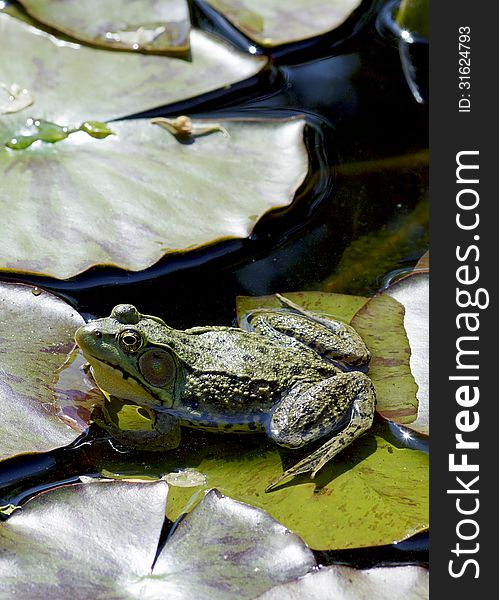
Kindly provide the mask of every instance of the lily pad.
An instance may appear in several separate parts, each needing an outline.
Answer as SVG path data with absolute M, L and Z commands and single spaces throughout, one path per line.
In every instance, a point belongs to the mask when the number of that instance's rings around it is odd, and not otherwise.
M 429 436 L 429 274 L 422 272 L 416 272 L 391 285 L 384 293 L 395 299 L 405 308 L 404 317 L 404 326 L 407 333 L 411 351 L 410 358 L 410 370 L 417 384 L 418 413 L 416 419 L 408 424 L 410 428 Z
M 88 119 L 100 121 L 115 119 L 195 97 L 239 82 L 255 76 L 265 65 L 268 60 L 240 52 L 214 37 L 197 29 L 191 31 L 191 62 L 168 57 L 102 50 L 64 41 L 5 13 L 0 13 L 0 37 L 2 41 L 2 60 L 0 64 L 0 82 L 9 87 L 15 84 L 28 91 L 34 100 L 33 105 L 19 113 L 27 117 L 32 116 L 61 124 Z M 0 119 L 0 132 L 16 116 L 7 115 Z
M 100 597 L 153 599 L 164 597 L 175 599 L 201 597 L 208 599 L 252 598 L 276 585 L 304 575 L 316 566 L 313 556 L 303 542 L 261 511 L 226 498 L 215 491 L 210 492 L 195 510 L 183 521 L 155 560 L 164 519 L 164 508 L 168 489 L 165 483 L 103 483 L 91 485 L 80 484 L 65 487 L 37 496 L 20 511 L 15 512 L 0 529 L 0 595 L 11 598 L 82 597 Z
M 413 422 L 417 416 L 418 406 L 417 393 L 418 387 L 413 376 L 410 363 L 411 349 L 404 325 L 404 306 L 387 294 L 379 294 L 373 298 L 361 308 L 351 323 L 365 341 L 372 354 L 369 370 L 369 376 L 375 385 L 377 400 L 377 412 L 388 419 L 403 424 Z
M 0 269 L 50 275 L 59 278 L 71 277 L 97 264 L 114 265 L 134 271 L 146 269 L 168 253 L 199 247 L 223 238 L 242 238 L 249 235 L 257 219 L 272 208 L 289 205 L 308 171 L 308 156 L 303 142 L 304 118 L 278 120 L 226 120 L 221 122 L 229 135 L 217 132 L 196 139 L 190 144 L 182 144 L 168 132 L 146 120 L 130 120 L 112 123 L 113 135 L 99 140 L 80 131 L 54 144 L 38 141 L 25 150 L 14 150 L 0 146 L 0 175 L 2 182 L 0 205 L 4 226 L 0 242 Z M 22 133 L 23 127 L 11 125 L 4 133 L 4 143 Z
M 210 5 L 222 14 L 247 36 L 261 46 L 270 48 L 280 45 L 295 42 L 320 35 L 335 29 L 341 25 L 361 3 L 361 0 L 289 0 L 285 2 L 278 0 L 206 0 Z
M 259 596 L 257 600 L 301 600 L 305 598 L 309 600 L 372 600 L 398 600 L 402 598 L 406 600 L 427 600 L 429 593 L 429 570 L 416 566 L 382 567 L 365 570 L 357 570 L 340 564 L 320 569 L 301 578 L 297 581 L 288 583 L 278 586 Z
M 185 54 L 189 47 L 189 34 L 190 28 L 189 9 L 186 0 L 163 0 L 159 2 L 152 0 L 136 0 L 132 2 L 125 0 L 42 0 L 21 0 L 21 3 L 31 16 L 52 28 L 67 34 L 83 42 L 116 49 L 148 51 L 169 54 Z
M 227 496 L 263 509 L 315 549 L 340 549 L 391 544 L 428 528 L 428 456 L 420 451 L 398 447 L 392 443 L 386 425 L 382 425 L 357 440 L 320 471 L 314 481 L 303 475 L 265 494 L 265 489 L 285 468 L 289 467 L 305 456 L 306 451 L 286 451 L 265 440 L 264 436 L 208 434 L 183 430 L 180 448 L 148 462 L 148 473 L 162 474 L 193 469 L 207 478 L 197 488 L 171 487 L 167 507 L 167 517 L 174 521 L 182 514 L 191 510 L 202 497 L 203 490 L 215 487 Z M 106 465 L 106 477 L 112 471 L 118 477 L 132 477 L 143 472 L 143 465 L 128 461 L 122 464 Z
M 79 431 L 72 429 L 57 416 L 58 409 L 55 388 L 58 384 L 57 375 L 74 350 L 74 330 L 84 323 L 82 317 L 67 304 L 52 294 L 26 285 L 0 283 L 0 370 L 1 374 L 0 389 L 0 459 L 22 452 L 47 451 L 70 443 L 79 435 Z M 60 385 L 60 393 L 72 393 Z
M 235 598 L 250 599 L 277 584 L 304 575 L 317 566 L 312 553 L 296 535 L 258 509 L 225 497 L 216 490 L 211 490 L 201 502 L 180 524 L 157 560 L 153 573 L 154 580 L 149 581 L 149 591 L 164 590 L 169 598 L 214 598 L 218 600 Z M 161 586 L 161 581 L 168 582 L 168 588 Z

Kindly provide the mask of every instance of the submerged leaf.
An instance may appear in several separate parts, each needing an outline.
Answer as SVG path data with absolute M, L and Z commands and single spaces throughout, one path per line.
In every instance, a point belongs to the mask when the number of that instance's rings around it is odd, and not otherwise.
M 251 39 L 260 45 L 271 48 L 283 44 L 295 42 L 323 34 L 336 28 L 343 23 L 360 4 L 362 0 L 288 0 L 284 3 L 280 0 L 206 0 L 209 4 L 223 15 Z
M 0 12 L 0 38 L 2 42 L 2 59 L 0 63 L 0 82 L 9 87 L 14 83 L 28 90 L 35 100 L 32 110 L 37 117 L 61 123 L 80 122 L 89 118 L 101 121 L 107 121 L 195 97 L 240 82 L 259 73 L 268 60 L 242 53 L 206 33 L 196 30 L 191 31 L 192 62 L 169 57 L 109 51 L 83 46 L 62 40 L 6 14 Z M 0 130 L 9 124 L 12 117 L 7 116 L 0 120 Z
M 186 0 L 163 0 L 159 2 L 152 0 L 92 0 L 19 0 L 31 16 L 49 26 L 84 42 L 110 48 L 145 51 L 169 54 L 185 54 L 189 48 L 189 34 L 190 28 L 189 9 Z
M 112 131 L 116 134 L 97 140 L 79 131 L 53 146 L 39 142 L 22 152 L 0 147 L 0 176 L 2 180 L 0 203 L 4 225 L 0 239 L 0 268 L 67 278 L 98 264 L 113 265 L 135 271 L 149 267 L 169 252 L 181 251 L 211 243 L 221 238 L 242 238 L 248 236 L 254 227 L 253 215 L 260 217 L 272 208 L 290 205 L 308 170 L 308 156 L 303 142 L 304 118 L 278 120 L 227 120 L 222 123 L 231 136 L 213 135 L 198 138 L 191 144 L 181 144 L 164 130 L 145 120 L 131 120 L 112 123 Z M 195 126 L 203 125 L 203 120 L 195 120 Z
M 74 349 L 74 330 L 85 322 L 80 315 L 60 299 L 47 292 L 35 295 L 30 285 L 0 283 L 0 371 L 2 375 L 0 386 L 0 459 L 23 452 L 46 451 L 72 442 L 80 434 L 66 425 L 57 416 L 57 404 L 55 388 L 58 384 L 56 376 Z

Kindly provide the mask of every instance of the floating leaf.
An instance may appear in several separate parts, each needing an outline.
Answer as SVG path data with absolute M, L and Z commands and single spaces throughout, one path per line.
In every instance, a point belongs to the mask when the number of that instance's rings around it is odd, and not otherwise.
M 28 91 L 36 99 L 28 114 L 27 108 L 22 113 L 62 124 L 90 119 L 106 121 L 195 97 L 240 82 L 257 74 L 267 62 L 265 58 L 252 56 L 238 51 L 210 35 L 195 29 L 191 32 L 192 62 L 162 56 L 142 55 L 126 52 L 114 52 L 82 46 L 59 39 L 4 13 L 0 13 L 0 38 L 2 42 L 2 59 L 0 63 L 0 82 L 7 86 L 15 84 Z M 0 121 L 0 131 L 9 123 L 13 116 L 5 116 Z
M 185 54 L 189 48 L 189 34 L 190 28 L 189 9 L 186 0 L 135 0 L 131 2 L 126 0 L 49 0 L 21 0 L 21 3 L 31 16 L 48 26 L 84 42 L 110 48 L 146 51 L 169 54 Z
M 295 42 L 320 35 L 335 29 L 345 21 L 360 4 L 362 0 L 289 0 L 285 3 L 280 0 L 206 0 L 210 5 L 222 14 L 253 41 L 262 46 L 271 48 L 282 44 Z
M 234 598 L 250 599 L 276 585 L 304 575 L 316 566 L 313 555 L 300 539 L 261 511 L 226 498 L 214 490 L 182 522 L 154 562 L 164 518 L 164 507 L 167 495 L 167 486 L 164 482 L 150 483 L 101 482 L 93 485 L 79 484 L 62 488 L 37 496 L 20 511 L 16 511 L 0 529 L 0 596 L 12 598 L 24 596 L 35 599 L 49 597 L 100 597 L 154 599 L 166 597 L 171 599 L 198 598 L 222 600 Z
M 78 436 L 79 432 L 70 428 L 58 418 L 55 388 L 58 384 L 57 374 L 74 349 L 74 330 L 85 322 L 80 315 L 60 299 L 47 292 L 35 295 L 33 287 L 20 284 L 0 284 L 0 371 L 2 375 L 0 383 L 0 458 L 24 452 L 45 451 L 68 444 Z
M 369 376 L 375 385 L 377 401 L 377 411 L 383 416 L 388 419 L 402 424 L 409 423 L 416 418 L 418 408 L 417 393 L 417 385 L 411 372 L 410 361 L 411 350 L 404 326 L 404 307 L 398 302 L 386 294 L 379 294 L 373 298 L 361 308 L 351 323 L 365 341 L 372 354 L 369 370 Z
M 38 142 L 26 150 L 0 149 L 0 175 L 2 182 L 0 205 L 4 227 L 0 239 L 0 268 L 67 278 L 98 264 L 114 265 L 135 271 L 149 267 L 167 253 L 205 245 L 221 238 L 241 238 L 249 235 L 254 225 L 253 215 L 261 216 L 272 208 L 289 205 L 308 170 L 308 157 L 303 141 L 304 119 L 287 120 L 222 121 L 230 135 L 215 134 L 198 138 L 191 144 L 181 144 L 169 133 L 145 120 L 130 120 L 111 124 L 114 135 L 99 140 L 79 132 L 54 145 Z M 16 128 L 5 132 L 5 140 L 16 136 Z
M 429 434 L 429 274 L 420 272 L 409 275 L 391 286 L 384 292 L 399 302 L 405 308 L 404 317 L 404 325 L 410 345 L 410 370 L 418 386 L 417 394 L 418 404 L 417 419 L 409 423 L 410 428 L 427 435 Z
M 156 562 L 149 586 L 150 592 L 163 590 L 169 599 L 197 598 L 222 600 L 241 599 L 251 599 L 280 582 L 304 575 L 316 566 L 314 556 L 298 537 L 260 510 L 225 497 L 216 490 L 211 490 L 202 501 L 180 524 Z
M 58 598 L 110 597 L 117 598 L 134 598 L 129 588 L 140 587 L 142 579 L 148 576 L 152 567 L 164 518 L 164 511 L 168 487 L 165 482 L 143 483 L 103 482 L 89 485 L 79 484 L 60 488 L 37 496 L 0 526 L 0 596 L 12 598 L 26 597 L 35 600 L 49 597 Z
M 301 600 L 305 598 L 309 600 L 344 600 L 398 600 L 402 598 L 406 600 L 427 600 L 429 593 L 429 570 L 416 566 L 382 567 L 365 570 L 359 570 L 340 565 L 333 565 L 308 574 L 296 581 L 280 585 L 259 596 L 256 600 Z
M 358 439 L 321 470 L 314 480 L 300 476 L 268 493 L 264 491 L 270 482 L 286 468 L 291 466 L 306 455 L 307 450 L 296 451 L 281 449 L 261 435 L 238 435 L 209 434 L 183 429 L 180 448 L 148 460 L 148 473 L 164 474 L 192 469 L 206 477 L 205 484 L 200 478 L 198 488 L 171 487 L 166 511 L 168 518 L 174 521 L 183 513 L 190 510 L 201 499 L 203 490 L 215 487 L 224 494 L 262 509 L 299 536 L 311 547 L 322 550 L 350 548 L 391 544 L 428 528 L 428 456 L 420 451 L 398 447 L 392 443 L 386 424 L 380 426 Z M 129 461 L 125 463 L 106 466 L 106 476 L 112 471 L 120 477 L 132 477 L 143 471 L 143 464 Z

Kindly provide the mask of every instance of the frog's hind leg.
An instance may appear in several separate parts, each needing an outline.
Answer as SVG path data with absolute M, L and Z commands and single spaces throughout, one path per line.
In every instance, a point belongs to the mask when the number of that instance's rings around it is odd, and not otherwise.
M 286 478 L 309 472 L 312 479 L 321 468 L 337 454 L 369 429 L 372 425 L 375 407 L 375 392 L 371 380 L 361 372 L 341 373 L 303 390 L 294 390 L 279 403 L 272 416 L 267 429 L 268 436 L 281 446 L 293 448 L 301 447 L 310 442 L 332 435 L 324 444 L 273 481 L 265 490 L 269 491 Z
M 284 311 L 279 309 L 266 309 L 250 311 L 242 321 L 241 327 L 250 331 L 254 331 L 284 346 L 293 347 L 307 346 L 322 357 L 340 365 L 346 369 L 366 367 L 370 360 L 370 352 L 360 336 L 353 327 L 341 321 L 321 316 L 303 309 L 281 296 L 277 295 L 281 302 L 288 310 Z

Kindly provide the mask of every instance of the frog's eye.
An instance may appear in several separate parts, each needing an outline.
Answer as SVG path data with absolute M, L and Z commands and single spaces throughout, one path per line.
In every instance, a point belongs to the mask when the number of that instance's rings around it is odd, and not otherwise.
M 152 385 L 158 387 L 163 387 L 174 378 L 176 369 L 174 360 L 170 353 L 163 350 L 155 349 L 146 351 L 139 359 L 139 368 L 142 375 L 147 382 Z
M 123 351 L 129 353 L 134 353 L 138 351 L 142 345 L 142 338 L 138 332 L 134 330 L 125 330 L 119 334 L 119 343 Z

